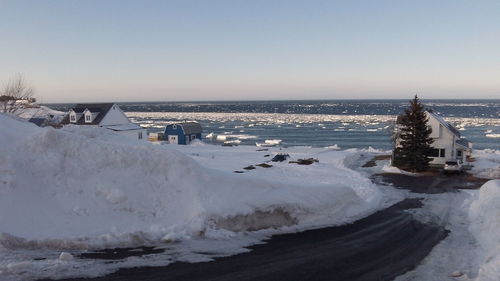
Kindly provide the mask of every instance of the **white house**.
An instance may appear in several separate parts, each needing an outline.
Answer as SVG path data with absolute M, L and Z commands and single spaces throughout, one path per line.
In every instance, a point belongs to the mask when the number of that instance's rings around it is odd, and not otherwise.
M 119 106 L 113 103 L 91 103 L 89 104 L 78 104 L 70 110 L 61 123 L 63 125 L 71 124 L 78 125 L 98 126 L 106 128 L 122 135 L 133 137 L 139 139 L 147 139 L 147 134 L 145 129 L 134 123 L 132 123 L 119 107 Z
M 462 136 L 458 130 L 436 113 L 431 111 L 426 111 L 426 114 L 429 119 L 428 123 L 432 130 L 431 137 L 434 141 L 432 144 L 433 149 L 430 155 L 432 158 L 431 164 L 443 164 L 447 161 L 452 160 L 461 160 L 465 163 L 466 156 L 471 154 L 472 148 L 472 143 Z
M 455 160 L 461 160 L 465 162 L 467 156 L 471 154 L 473 144 L 463 137 L 458 130 L 436 113 L 432 111 L 425 111 L 426 115 L 429 119 L 428 124 L 432 129 L 432 132 L 430 136 L 434 141 L 431 145 L 432 149 L 431 153 L 428 155 L 432 158 L 431 165 L 444 165 L 446 161 Z M 395 144 L 399 145 L 399 140 L 397 140 Z

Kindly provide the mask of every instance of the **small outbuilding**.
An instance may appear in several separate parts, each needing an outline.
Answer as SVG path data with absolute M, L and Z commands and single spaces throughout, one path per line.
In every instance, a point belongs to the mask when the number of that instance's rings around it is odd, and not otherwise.
M 179 144 L 186 145 L 190 143 L 194 140 L 197 139 L 201 140 L 202 128 L 200 124 L 196 122 L 184 122 L 182 123 L 176 123 L 167 125 L 164 134 L 167 141 L 171 144 Z

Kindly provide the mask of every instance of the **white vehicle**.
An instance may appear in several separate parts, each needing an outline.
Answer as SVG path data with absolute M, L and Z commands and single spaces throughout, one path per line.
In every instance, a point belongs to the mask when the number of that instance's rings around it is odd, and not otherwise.
M 451 161 L 446 161 L 444 167 L 444 172 L 447 173 L 458 173 L 462 172 L 463 168 L 462 161 L 460 160 L 455 160 Z

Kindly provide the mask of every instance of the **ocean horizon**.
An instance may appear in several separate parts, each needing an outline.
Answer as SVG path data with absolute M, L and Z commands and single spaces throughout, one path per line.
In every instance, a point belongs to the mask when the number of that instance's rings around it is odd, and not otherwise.
M 203 141 L 214 144 L 229 143 L 236 145 L 253 145 L 269 140 L 280 140 L 283 146 L 337 147 L 341 149 L 358 148 L 372 148 L 388 150 L 392 147 L 390 133 L 396 116 L 403 113 L 408 104 L 408 100 L 402 99 L 344 99 L 338 100 L 331 99 L 327 100 L 279 100 L 257 101 L 224 101 L 150 102 L 116 102 L 133 121 L 148 129 L 148 132 L 161 132 L 168 123 L 197 120 L 203 127 Z M 500 149 L 500 99 L 427 99 L 422 101 L 425 107 L 437 112 L 456 127 L 464 137 L 472 141 L 475 149 Z M 56 110 L 68 111 L 74 103 L 44 104 Z

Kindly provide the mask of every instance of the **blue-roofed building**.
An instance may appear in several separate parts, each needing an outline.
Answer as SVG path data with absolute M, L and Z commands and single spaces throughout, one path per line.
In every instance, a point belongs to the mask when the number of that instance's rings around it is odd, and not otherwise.
M 176 123 L 167 125 L 164 134 L 167 141 L 171 144 L 180 144 L 185 145 L 190 143 L 196 139 L 201 140 L 202 128 L 200 124 L 196 122 L 185 122 L 181 123 Z

